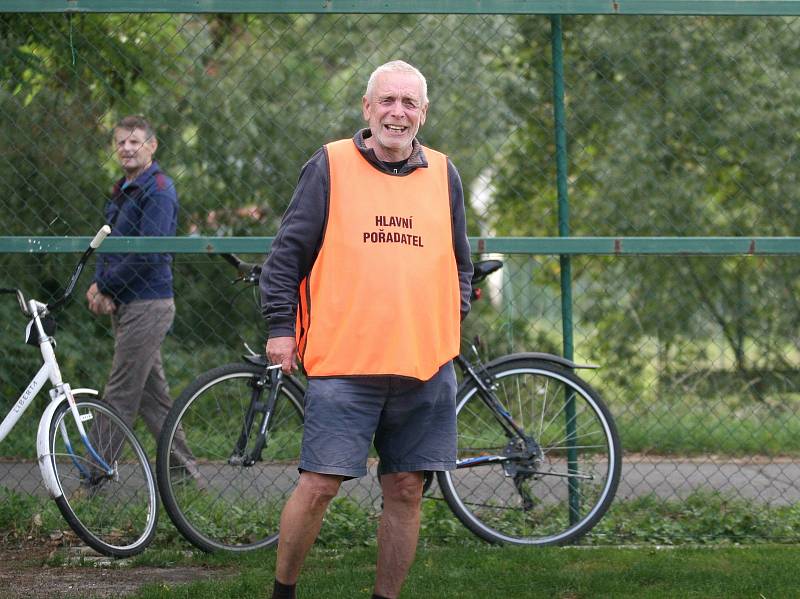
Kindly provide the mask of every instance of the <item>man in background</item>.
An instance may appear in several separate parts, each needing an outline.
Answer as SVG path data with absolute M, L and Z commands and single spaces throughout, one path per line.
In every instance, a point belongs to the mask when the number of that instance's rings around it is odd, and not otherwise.
M 162 363 L 161 346 L 175 316 L 171 255 L 161 253 L 129 254 L 99 254 L 94 280 L 86 294 L 89 309 L 97 315 L 110 314 L 115 340 L 112 368 L 104 393 L 104 399 L 115 408 L 130 427 L 140 413 L 149 430 L 157 439 L 172 402 Z M 112 228 L 111 236 L 175 236 L 177 225 L 178 200 L 173 181 L 165 175 L 154 158 L 158 145 L 154 129 L 144 117 L 136 115 L 124 117 L 114 128 L 113 135 L 116 157 L 124 173 L 114 186 L 110 200 L 105 208 L 105 218 Z M 179 465 L 197 479 L 195 462 L 181 434 L 176 454 Z

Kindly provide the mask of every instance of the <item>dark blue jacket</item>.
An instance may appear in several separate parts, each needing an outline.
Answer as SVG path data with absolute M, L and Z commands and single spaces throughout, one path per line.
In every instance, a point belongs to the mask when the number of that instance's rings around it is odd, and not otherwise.
M 124 177 L 115 184 L 111 199 L 106 206 L 105 215 L 107 222 L 113 225 L 111 236 L 176 236 L 178 203 L 173 181 L 162 172 L 155 160 L 150 167 L 126 186 Z M 168 254 L 102 254 L 98 255 L 95 278 L 99 291 L 112 297 L 116 304 L 126 304 L 138 299 L 160 299 L 173 297 L 172 256 Z

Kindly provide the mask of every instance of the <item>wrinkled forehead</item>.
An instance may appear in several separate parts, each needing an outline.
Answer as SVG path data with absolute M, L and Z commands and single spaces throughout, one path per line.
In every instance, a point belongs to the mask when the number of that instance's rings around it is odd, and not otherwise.
M 390 96 L 392 97 L 411 98 L 421 103 L 423 95 L 422 86 L 422 81 L 413 72 L 384 72 L 379 74 L 375 81 L 374 98 L 378 98 Z
M 132 142 L 141 143 L 146 143 L 154 141 L 154 136 L 148 137 L 146 130 L 139 128 L 130 129 L 122 128 L 117 128 L 114 132 L 114 140 L 117 144 L 127 140 Z

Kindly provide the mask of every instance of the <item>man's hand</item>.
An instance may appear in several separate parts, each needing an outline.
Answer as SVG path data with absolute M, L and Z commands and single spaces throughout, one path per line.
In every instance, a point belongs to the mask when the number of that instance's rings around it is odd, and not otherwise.
M 282 371 L 286 374 L 290 374 L 297 370 L 296 351 L 296 342 L 294 337 L 276 337 L 268 339 L 266 346 L 266 354 L 268 359 L 271 364 L 280 364 Z
M 116 306 L 110 296 L 100 293 L 96 283 L 92 283 L 86 294 L 89 310 L 95 314 L 113 314 L 116 310 Z

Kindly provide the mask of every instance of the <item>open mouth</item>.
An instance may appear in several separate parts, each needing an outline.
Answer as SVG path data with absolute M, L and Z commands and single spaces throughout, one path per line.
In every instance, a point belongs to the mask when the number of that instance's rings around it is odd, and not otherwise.
M 389 124 L 384 124 L 384 128 L 391 133 L 404 133 L 409 127 L 399 125 Z

